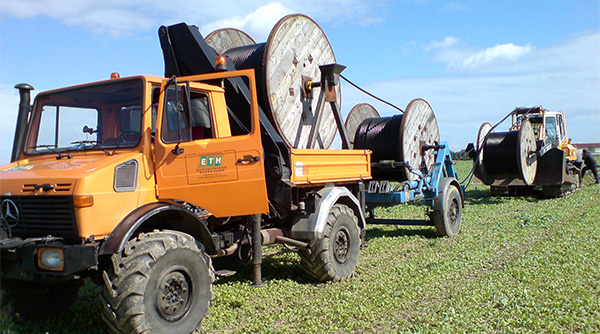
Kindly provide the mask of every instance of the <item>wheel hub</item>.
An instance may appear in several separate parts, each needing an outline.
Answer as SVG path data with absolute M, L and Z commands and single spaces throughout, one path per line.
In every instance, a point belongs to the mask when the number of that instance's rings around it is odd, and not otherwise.
M 186 314 L 190 304 L 190 282 L 188 277 L 183 273 L 178 271 L 174 271 L 162 277 L 164 278 L 159 283 L 159 292 L 157 295 L 157 307 L 160 314 L 163 318 L 169 321 L 176 321 L 182 318 Z
M 344 263 L 348 259 L 349 249 L 349 236 L 348 232 L 344 229 L 340 229 L 335 235 L 334 244 L 334 250 L 333 254 L 337 262 Z
M 459 204 L 455 201 L 453 200 L 448 211 L 448 217 L 452 226 L 454 227 L 457 223 L 458 219 L 458 210 L 459 212 L 458 206 Z

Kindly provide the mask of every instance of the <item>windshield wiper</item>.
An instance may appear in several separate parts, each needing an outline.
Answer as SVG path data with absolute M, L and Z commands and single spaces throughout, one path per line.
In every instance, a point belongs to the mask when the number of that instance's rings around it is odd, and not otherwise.
M 115 152 L 111 152 L 99 146 L 98 144 L 102 142 L 91 140 L 83 140 L 81 141 L 75 141 L 70 143 L 73 144 L 92 144 L 93 146 L 94 147 L 101 150 L 110 156 Z
M 54 153 L 58 155 L 55 159 L 59 160 L 63 158 L 72 159 L 72 155 L 70 154 L 63 154 L 52 148 L 56 146 L 54 145 L 36 145 L 38 146 L 33 146 L 29 147 L 30 149 L 45 148 Z

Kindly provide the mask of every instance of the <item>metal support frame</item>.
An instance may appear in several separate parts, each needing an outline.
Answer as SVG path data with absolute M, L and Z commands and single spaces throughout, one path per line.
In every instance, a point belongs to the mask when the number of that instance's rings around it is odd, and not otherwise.
M 382 162 L 386 166 L 408 168 L 409 171 L 419 176 L 417 180 L 405 182 L 395 189 L 391 189 L 389 181 L 370 181 L 373 182 L 380 182 L 378 186 L 370 187 L 365 196 L 367 205 L 371 209 L 380 206 L 391 206 L 409 202 L 424 198 L 429 206 L 433 207 L 433 199 L 443 191 L 440 187 L 440 182 L 443 177 L 458 178 L 451 158 L 449 147 L 446 141 L 436 145 L 422 147 L 424 151 L 431 150 L 435 150 L 435 154 L 436 158 L 431 171 L 425 175 L 419 171 L 414 169 L 406 162 Z M 366 223 L 393 225 L 423 225 L 427 226 L 432 225 L 432 221 L 426 220 L 381 219 L 369 218 Z
M 321 78 L 319 83 L 312 83 L 311 87 L 320 87 L 321 89 L 318 99 L 316 108 L 308 139 L 307 147 L 313 148 L 317 139 L 318 126 L 321 120 L 324 106 L 323 102 L 329 102 L 333 113 L 333 114 L 341 139 L 343 149 L 350 149 L 350 142 L 345 131 L 344 122 L 337 104 L 337 96 L 335 88 L 339 83 L 339 74 L 347 67 L 336 63 L 319 66 L 321 73 Z

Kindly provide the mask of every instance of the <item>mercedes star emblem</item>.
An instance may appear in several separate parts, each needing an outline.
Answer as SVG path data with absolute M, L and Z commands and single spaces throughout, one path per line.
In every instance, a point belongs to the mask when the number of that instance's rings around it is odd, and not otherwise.
M 1 202 L 0 215 L 7 223 L 10 227 L 14 227 L 18 224 L 20 216 L 17 206 L 12 200 L 7 199 Z

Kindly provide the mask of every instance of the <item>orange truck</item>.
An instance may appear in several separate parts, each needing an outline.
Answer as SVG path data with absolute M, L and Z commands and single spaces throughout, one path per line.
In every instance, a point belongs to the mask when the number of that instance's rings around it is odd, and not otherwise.
M 309 86 L 329 93 L 317 102 L 330 103 L 342 137 L 343 150 L 288 147 L 259 103 L 254 69 L 237 69 L 204 44 L 196 28 L 183 24 L 159 29 L 166 63 L 167 77 L 139 76 L 121 78 L 115 73 L 107 80 L 38 93 L 30 106 L 30 85 L 17 85 L 21 98 L 11 164 L 0 167 L 0 237 L 2 289 L 21 317 L 40 318 L 54 315 L 74 301 L 85 277 L 102 286 L 103 316 L 113 333 L 189 333 L 198 329 L 208 310 L 215 274 L 228 275 L 228 270 L 214 270 L 212 260 L 252 258 L 255 285 L 261 285 L 261 246 L 278 243 L 294 246 L 300 255 L 302 267 L 309 276 L 320 281 L 339 281 L 353 276 L 366 229 L 365 183 L 372 178 L 371 149 L 350 149 L 334 101 L 338 66 L 323 67 L 321 80 L 300 83 L 308 93 Z M 435 197 L 436 217 L 452 226 L 446 236 L 459 232 L 462 196 L 453 177 Z M 195 56 L 187 65 L 174 40 L 190 33 L 193 38 L 180 43 Z M 449 197 L 452 203 L 449 213 L 442 199 Z M 189 70 L 199 63 L 205 69 Z M 452 195 L 445 196 L 445 189 L 452 189 Z

